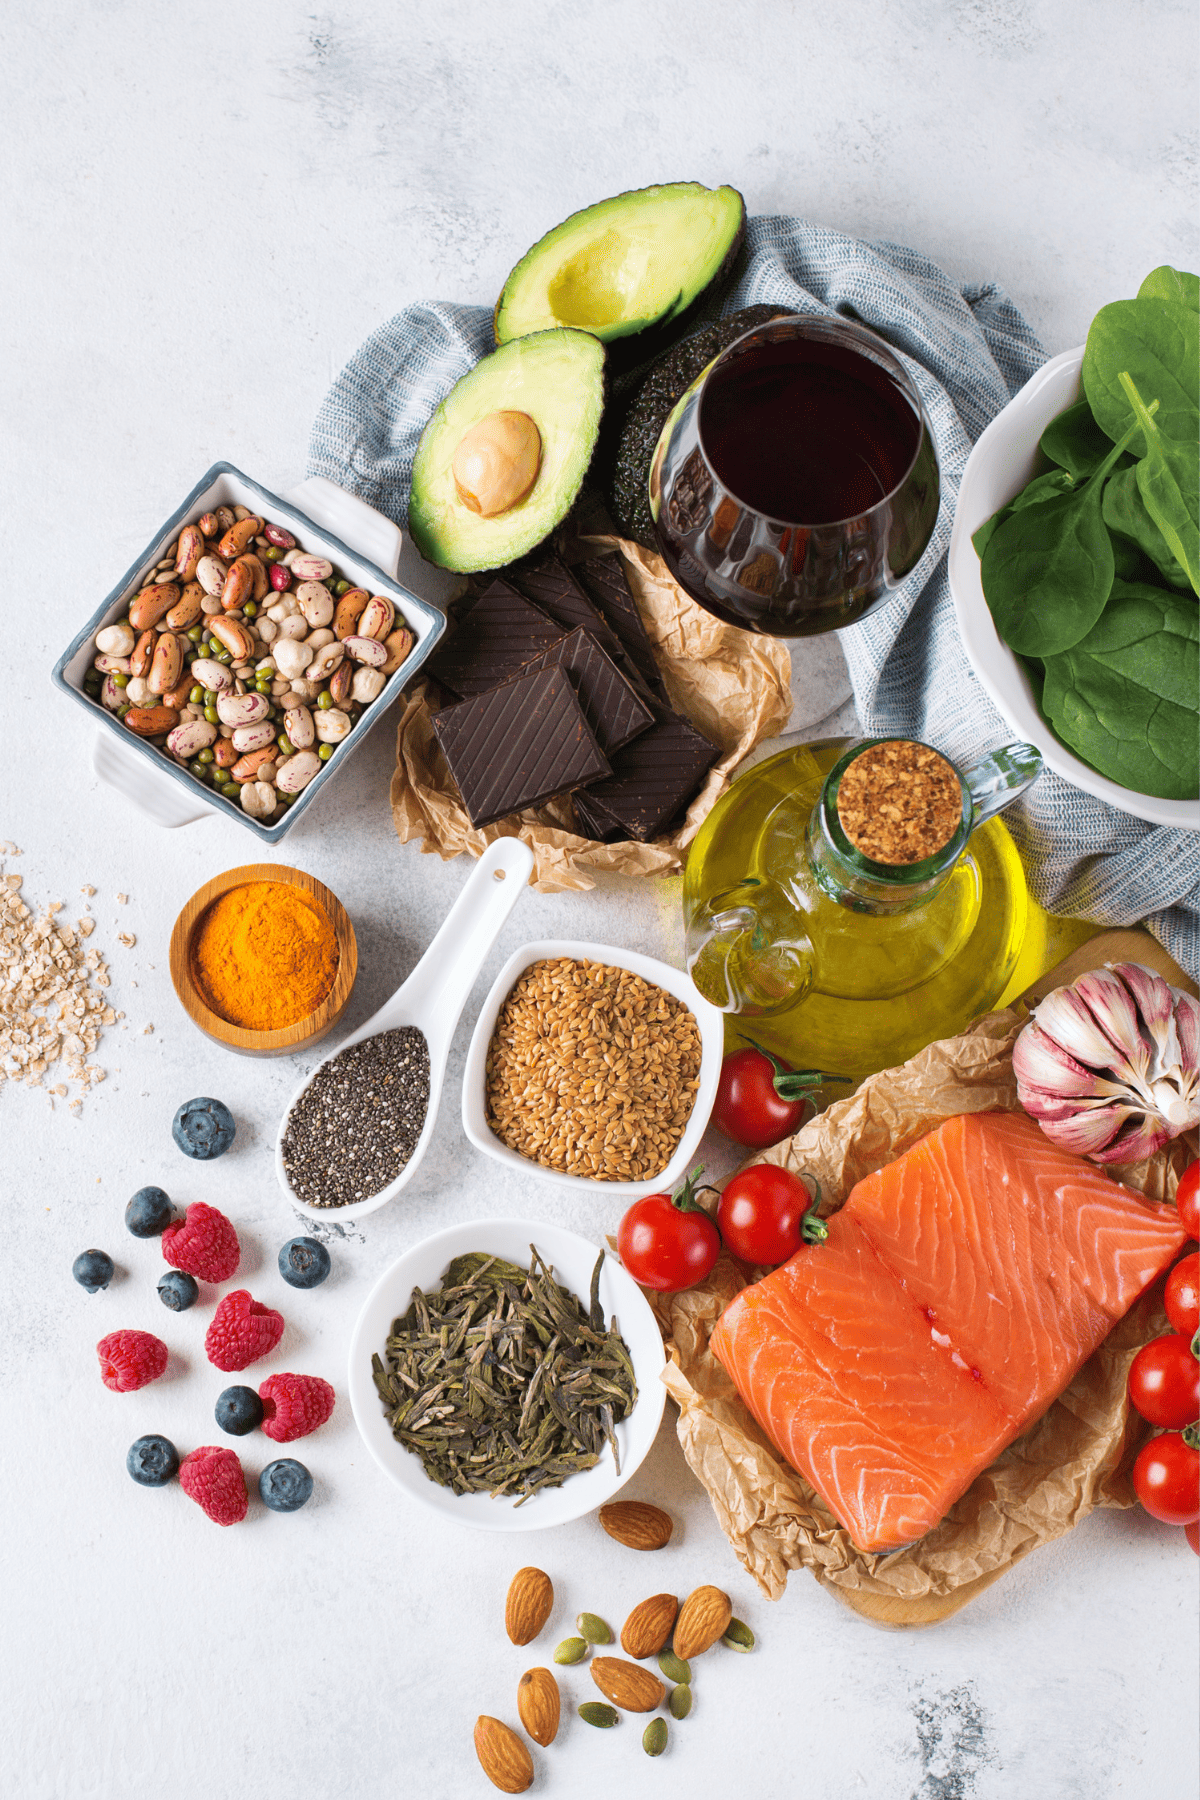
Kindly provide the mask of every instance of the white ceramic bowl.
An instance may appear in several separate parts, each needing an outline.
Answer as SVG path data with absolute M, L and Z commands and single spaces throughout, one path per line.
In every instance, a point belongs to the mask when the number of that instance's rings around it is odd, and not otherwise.
M 695 1156 L 715 1102 L 724 1050 L 724 1015 L 698 993 L 689 975 L 653 958 L 607 945 L 576 941 L 544 940 L 521 947 L 502 969 L 484 1003 L 469 1046 L 463 1080 L 462 1109 L 464 1133 L 478 1149 L 534 1179 L 593 1189 L 598 1193 L 630 1199 L 670 1189 L 686 1174 Z M 603 1181 L 546 1168 L 506 1146 L 492 1133 L 486 1118 L 485 1068 L 487 1052 L 501 1007 L 523 970 L 536 961 L 564 957 L 621 967 L 673 994 L 693 1012 L 701 1037 L 701 1068 L 695 1104 L 675 1154 L 662 1172 L 650 1179 L 634 1182 Z
M 973 669 L 995 706 L 1018 736 L 1037 747 L 1048 766 L 1073 785 L 1119 809 L 1152 823 L 1194 830 L 1200 823 L 1200 805 L 1195 801 L 1166 799 L 1133 791 L 1106 778 L 1076 756 L 1057 738 L 1039 710 L 1028 675 L 1013 652 L 999 638 L 983 593 L 979 560 L 971 540 L 972 533 L 1049 464 L 1038 449 L 1040 436 L 1050 421 L 1079 398 L 1083 347 L 1060 354 L 1041 368 L 989 425 L 973 448 L 962 477 L 949 553 L 949 580 L 961 637 Z
M 664 1408 L 665 1389 L 660 1378 L 666 1359 L 657 1323 L 641 1291 L 612 1255 L 606 1256 L 598 1291 L 607 1322 L 615 1315 L 633 1364 L 639 1395 L 631 1415 L 614 1430 L 620 1449 L 620 1473 L 616 1473 L 610 1449 L 594 1468 L 569 1477 L 561 1487 L 544 1489 L 520 1506 L 485 1494 L 457 1496 L 429 1479 L 418 1457 L 394 1440 L 372 1378 L 371 1356 L 382 1355 L 393 1320 L 407 1311 L 414 1287 L 437 1288 L 451 1259 L 465 1253 L 485 1250 L 528 1268 L 530 1243 L 553 1269 L 557 1280 L 587 1303 L 591 1275 L 600 1247 L 558 1226 L 538 1221 L 492 1219 L 457 1225 L 428 1238 L 402 1255 L 379 1279 L 359 1315 L 350 1346 L 348 1388 L 359 1433 L 379 1466 L 408 1496 L 468 1527 L 508 1533 L 532 1531 L 573 1520 L 601 1506 L 623 1487 L 643 1461 L 655 1439 Z

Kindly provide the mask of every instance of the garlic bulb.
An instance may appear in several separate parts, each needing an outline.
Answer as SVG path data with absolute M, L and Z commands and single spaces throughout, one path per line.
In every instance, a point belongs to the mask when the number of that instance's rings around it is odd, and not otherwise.
M 1172 1138 L 1200 1123 L 1200 1005 L 1141 964 L 1122 963 L 1087 973 L 1074 984 L 1055 990 L 1037 1005 L 1014 1046 L 1013 1061 L 1021 1104 L 1057 1145 L 1101 1162 L 1133 1162 L 1153 1153 Z

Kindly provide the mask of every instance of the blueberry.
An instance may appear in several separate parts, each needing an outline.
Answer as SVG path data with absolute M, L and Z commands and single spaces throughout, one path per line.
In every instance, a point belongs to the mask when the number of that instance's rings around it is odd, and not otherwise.
M 293 1512 L 301 1508 L 310 1498 L 313 1488 L 313 1479 L 308 1469 L 301 1463 L 291 1458 L 275 1460 L 264 1468 L 259 1478 L 259 1490 L 262 1501 L 270 1509 L 279 1512 Z
M 170 1198 L 165 1191 L 155 1185 L 140 1188 L 132 1197 L 125 1208 L 125 1224 L 130 1233 L 139 1238 L 147 1238 L 159 1235 L 172 1220 L 174 1211 Z
M 163 1435 L 153 1434 L 138 1438 L 127 1452 L 126 1466 L 129 1474 L 138 1484 L 149 1487 L 162 1487 L 177 1474 L 179 1466 L 179 1457 L 175 1446 Z
M 296 1289 L 311 1289 L 322 1283 L 330 1275 L 331 1263 L 328 1251 L 321 1241 L 311 1238 L 296 1238 L 286 1243 L 279 1252 L 278 1265 L 280 1274 L 287 1283 Z
M 207 1097 L 199 1097 L 184 1103 L 178 1110 L 172 1123 L 172 1135 L 177 1146 L 188 1156 L 200 1160 L 210 1160 L 225 1153 L 234 1141 L 236 1126 L 232 1113 L 221 1101 Z
M 216 1422 L 222 1430 L 231 1435 L 242 1436 L 253 1430 L 261 1423 L 263 1416 L 263 1404 L 257 1393 L 252 1388 L 238 1385 L 228 1388 L 221 1393 L 216 1403 L 215 1412 Z
M 161 1277 L 157 1285 L 157 1291 L 163 1304 L 175 1312 L 183 1312 L 195 1304 L 199 1294 L 198 1284 L 192 1276 L 179 1270 L 171 1269 Z
M 102 1250 L 88 1249 L 77 1256 L 72 1266 L 72 1273 L 76 1281 L 91 1294 L 107 1288 L 114 1273 L 114 1265 L 110 1256 Z

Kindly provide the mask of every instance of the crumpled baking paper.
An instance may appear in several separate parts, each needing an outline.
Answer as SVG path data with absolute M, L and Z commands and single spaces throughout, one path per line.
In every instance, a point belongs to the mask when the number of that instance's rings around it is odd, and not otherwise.
M 449 859 L 463 852 L 477 858 L 495 838 L 518 836 L 534 849 L 535 865 L 531 885 L 542 892 L 591 888 L 601 869 L 627 875 L 667 875 L 681 871 L 685 849 L 729 784 L 730 774 L 759 742 L 784 730 L 791 711 L 790 658 L 784 643 L 730 627 L 701 608 L 674 582 L 660 556 L 614 536 L 598 535 L 580 540 L 590 555 L 618 551 L 673 706 L 720 747 L 721 754 L 673 835 L 645 844 L 629 841 L 600 844 L 579 835 L 569 799 L 517 813 L 479 831 L 471 825 L 431 726 L 438 689 L 420 676 L 408 691 L 398 728 L 397 763 L 389 790 L 395 826 L 401 841 L 419 840 L 422 851 Z
M 709 1336 L 723 1309 L 751 1277 L 724 1252 L 706 1283 L 675 1295 L 650 1295 L 670 1357 L 664 1380 L 680 1409 L 678 1432 L 688 1462 L 708 1492 L 720 1523 L 742 1563 L 770 1599 L 782 1595 L 790 1571 L 808 1568 L 821 1583 L 877 1623 L 897 1626 L 931 1622 L 950 1613 L 1033 1549 L 1060 1536 L 1096 1507 L 1133 1505 L 1127 1466 L 1145 1431 L 1125 1402 L 1127 1372 L 1137 1347 L 1168 1328 L 1157 1282 L 1118 1325 L 1046 1414 L 979 1476 L 936 1528 L 912 1547 L 885 1554 L 860 1553 L 806 1481 L 770 1446 L 709 1346 Z M 933 1043 L 905 1064 L 869 1077 L 855 1093 L 814 1118 L 792 1139 L 751 1160 L 775 1162 L 821 1181 L 823 1214 L 837 1210 L 858 1180 L 891 1161 L 946 1119 L 965 1112 L 1019 1108 L 1010 1051 L 1027 1013 L 1015 1007 L 983 1019 L 958 1037 Z M 1180 1141 L 1148 1161 L 1113 1169 L 1116 1178 L 1156 1199 L 1169 1199 L 1193 1151 Z

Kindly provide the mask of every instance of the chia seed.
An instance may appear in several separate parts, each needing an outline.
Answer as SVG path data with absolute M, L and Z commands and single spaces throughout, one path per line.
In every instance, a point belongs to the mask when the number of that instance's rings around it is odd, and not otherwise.
M 282 1143 L 282 1159 L 289 1183 L 298 1198 L 315 1207 L 336 1208 L 369 1198 L 388 1186 L 407 1164 L 423 1128 L 429 1103 L 430 1063 L 427 1041 L 418 1027 L 406 1026 L 378 1034 L 344 1050 L 319 1069 L 288 1116 Z

